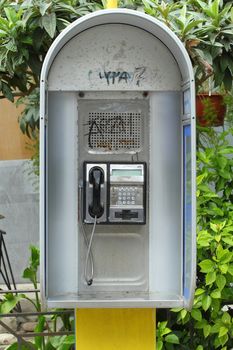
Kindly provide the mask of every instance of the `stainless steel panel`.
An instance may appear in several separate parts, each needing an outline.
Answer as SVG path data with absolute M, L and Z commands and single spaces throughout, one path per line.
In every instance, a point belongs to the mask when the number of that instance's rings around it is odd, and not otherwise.
M 149 107 L 149 99 L 138 99 L 132 100 L 130 93 L 124 92 L 129 99 L 124 98 L 119 100 L 105 98 L 105 92 L 102 92 L 102 99 L 95 100 L 91 98 L 87 100 L 78 98 L 78 142 L 84 147 L 79 147 L 78 159 L 79 179 L 79 185 L 83 185 L 83 162 L 126 162 L 131 163 L 132 161 L 143 162 L 148 162 L 149 158 L 149 139 L 148 135 Z M 121 291 L 148 290 L 149 256 L 148 224 L 144 225 L 110 225 L 97 225 L 93 240 L 92 252 L 94 257 L 94 273 L 93 284 L 91 287 L 87 286 L 83 275 L 84 271 L 85 256 L 87 247 L 81 234 L 81 223 L 79 220 L 79 270 L 78 274 L 79 284 L 79 291 L 99 290 L 108 292 Z M 129 150 L 125 148 L 113 152 L 108 150 L 97 152 L 89 149 L 88 143 L 87 126 L 89 122 L 89 112 L 98 110 L 108 112 L 120 113 L 132 111 L 139 113 L 140 111 L 142 117 L 140 131 L 140 150 Z M 90 237 L 92 226 L 84 224 L 84 228 L 88 237 Z M 142 177 L 138 178 L 135 186 L 141 185 Z M 110 208 L 109 214 L 112 219 L 112 212 Z M 141 221 L 141 209 L 138 214 Z M 138 206 L 137 210 L 142 208 Z
M 80 141 L 88 153 L 93 154 L 103 154 L 104 156 L 107 154 L 114 154 L 118 153 L 120 155 L 128 153 L 131 154 L 136 154 L 141 152 L 143 148 L 144 140 L 143 141 L 145 116 L 148 111 L 148 101 L 145 99 L 138 100 L 108 99 L 104 92 L 102 95 L 102 99 L 79 99 L 78 104 L 79 114 L 82 119 L 82 124 L 79 120 L 79 127 L 82 132 Z
M 113 151 L 117 151 L 121 152 L 123 150 L 140 152 L 141 144 L 141 139 L 142 119 L 141 112 L 111 112 L 107 112 L 96 109 L 98 110 L 89 112 L 88 129 L 88 147 L 92 150 L 98 152 L 103 152 L 107 150 L 110 152 Z
M 167 292 L 182 295 L 182 280 L 183 276 L 182 261 L 183 252 L 182 247 L 182 200 L 181 169 L 182 165 L 181 156 L 181 93 L 167 92 L 151 93 L 151 102 L 150 109 L 151 113 L 150 128 L 150 157 L 149 206 L 150 236 L 150 291 L 163 293 Z
M 108 307 L 121 308 L 135 307 L 144 308 L 158 308 L 183 307 L 184 303 L 183 299 L 180 295 L 166 293 L 140 292 L 112 292 L 108 293 L 98 292 L 90 294 L 86 292 L 80 295 L 75 294 L 63 295 L 58 295 L 48 300 L 48 306 L 53 307 L 57 305 L 57 307 L 63 307 L 70 308 L 74 307 L 83 308 L 110 308 Z
M 92 250 L 94 263 L 94 273 L 93 284 L 90 286 L 87 285 L 84 279 L 83 261 L 85 261 L 86 250 L 84 245 L 82 251 L 80 251 L 79 288 L 79 294 L 83 292 L 92 294 L 98 291 L 109 293 L 109 292 L 124 291 L 130 292 L 137 291 L 148 291 L 148 243 L 147 236 L 144 234 L 142 225 L 97 225 L 95 234 L 93 240 Z M 89 238 L 91 229 L 89 224 L 86 230 Z
M 77 270 L 78 266 L 77 255 L 78 236 L 77 232 L 78 212 L 78 202 L 77 198 L 78 194 L 77 169 L 77 118 L 76 97 L 74 93 L 49 93 L 49 103 L 48 107 L 49 115 L 47 142 L 47 165 L 46 172 L 48 177 L 46 203 L 47 210 L 46 217 L 47 222 L 46 241 L 46 283 L 49 297 L 61 293 L 76 292 L 78 287 L 77 282 Z

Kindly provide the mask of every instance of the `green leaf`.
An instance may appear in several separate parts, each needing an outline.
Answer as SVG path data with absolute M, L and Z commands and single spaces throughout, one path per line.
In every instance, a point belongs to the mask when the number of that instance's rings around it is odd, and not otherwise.
M 52 39 L 53 38 L 54 38 L 56 30 L 56 15 L 54 12 L 50 14 L 45 14 L 42 18 L 42 24 L 46 31 Z
M 191 314 L 191 315 L 195 320 L 200 321 L 202 320 L 202 314 L 200 310 L 198 309 L 192 309 Z
M 180 308 L 172 308 L 171 311 L 175 313 L 177 313 L 181 311 L 183 309 L 179 307 Z M 166 323 L 167 325 L 167 322 Z
M 224 265 L 220 265 L 218 266 L 220 270 L 223 274 L 226 274 L 228 272 L 229 266 L 226 264 L 222 264 Z
M 227 249 L 223 249 L 220 244 L 217 248 L 216 252 L 217 258 L 222 264 L 228 263 L 231 259 L 232 257 L 232 253 Z
M 54 350 L 54 348 L 51 343 L 50 339 L 49 337 L 46 343 L 45 350 Z
M 203 294 L 205 291 L 205 290 L 201 288 L 197 288 L 199 289 L 196 289 L 195 293 L 195 297 L 196 296 Z
M 163 343 L 160 339 L 158 342 L 157 340 L 156 346 L 157 350 L 162 350 L 163 346 Z
M 187 314 L 187 310 L 183 309 L 182 309 L 180 313 L 181 314 L 181 318 L 184 319 L 185 318 Z
M 62 336 L 57 336 L 53 337 L 50 339 L 52 346 L 56 349 L 61 345 L 64 343 L 66 336 L 66 335 Z
M 206 230 L 201 230 L 198 234 L 197 240 L 198 246 L 204 247 L 208 247 L 210 244 L 210 243 L 213 239 L 212 235 Z
M 207 273 L 210 272 L 214 271 L 214 267 L 215 265 L 213 261 L 209 259 L 205 259 L 207 260 L 203 260 L 200 264 L 199 262 L 199 266 L 201 267 L 201 272 Z
M 38 57 L 35 54 L 34 56 L 31 54 L 28 61 L 29 66 L 33 72 L 37 74 L 38 75 L 40 75 L 41 67 L 42 64 Z
M 20 128 L 23 134 L 25 134 L 26 130 L 26 124 L 23 118 L 21 118 L 19 122 Z
M 47 10 L 51 5 L 53 3 L 49 2 L 50 3 L 41 2 L 39 6 L 39 8 L 41 16 L 44 16 Z
M 34 330 L 36 332 L 43 332 L 45 325 L 45 321 L 46 321 L 45 317 L 40 315 L 38 318 L 38 321 L 36 326 Z M 35 343 L 39 350 L 42 346 L 43 342 L 43 337 L 41 336 L 37 336 L 39 337 L 35 337 Z
M 189 32 L 194 28 L 198 26 L 199 24 L 203 22 L 202 18 L 201 20 L 192 20 L 184 29 L 183 34 L 185 34 Z
M 197 350 L 204 350 L 203 346 L 202 345 L 198 345 L 196 349 Z
M 231 316 L 226 312 L 225 311 L 222 317 L 222 322 L 225 324 L 229 324 L 230 326 L 231 322 Z
M 215 324 L 213 326 L 211 330 L 211 333 L 218 333 L 220 329 L 222 322 L 221 324 L 220 320 L 217 320 Z
M 2 88 L 2 92 L 5 97 L 12 102 L 14 102 L 14 97 L 12 93 L 11 88 L 10 89 L 9 85 L 2 81 L 1 84 Z
M 217 289 L 216 289 L 212 292 L 210 293 L 212 294 L 210 294 L 213 299 L 217 299 L 221 298 L 221 292 Z
M 212 17 L 213 19 L 218 18 L 219 10 L 219 4 L 220 0 L 214 0 L 211 7 L 212 12 L 213 16 Z
M 8 20 L 9 20 L 9 22 L 13 24 L 13 23 L 17 21 L 18 19 L 17 15 L 14 9 L 10 7 L 5 7 L 4 10 Z
M 207 321 L 205 319 L 201 319 L 203 320 L 196 322 L 195 327 L 197 329 L 203 329 L 203 328 L 206 324 Z
M 217 162 L 220 168 L 223 169 L 225 168 L 228 162 L 228 160 L 224 157 L 218 157 L 217 160 Z
M 26 268 L 23 273 L 22 277 L 25 278 L 26 278 L 33 282 L 34 280 L 35 275 L 35 271 L 30 268 Z
M 227 180 L 231 180 L 231 173 L 227 170 L 220 169 L 219 171 L 219 175 L 225 179 Z
M 177 335 L 173 334 L 170 334 L 166 336 L 165 339 L 166 342 L 174 344 L 179 344 L 179 337 L 178 339 Z
M 207 155 L 203 152 L 199 152 L 198 151 L 197 156 L 203 163 L 209 164 L 210 160 Z
M 202 306 L 205 312 L 206 311 L 209 309 L 209 308 L 211 304 L 212 299 L 209 295 L 205 295 L 202 299 Z
M 9 23 L 8 22 L 5 18 L 1 17 L 0 18 L 0 28 L 5 31 L 8 32 L 9 28 L 7 27 L 9 27 Z
M 204 326 L 203 329 L 203 333 L 205 338 L 207 338 L 209 335 L 211 330 L 211 326 L 208 324 Z
M 210 226 L 212 230 L 216 233 L 218 232 L 218 225 L 210 222 Z
M 66 338 L 64 342 L 66 343 L 64 344 L 70 345 L 75 344 L 75 339 L 76 341 L 75 335 L 69 335 L 67 336 L 66 337 Z
M 40 262 L 40 252 L 38 248 L 39 247 L 34 246 L 30 246 L 31 253 L 30 262 L 31 266 L 36 270 L 38 269 Z
M 197 180 L 197 185 L 200 185 L 207 176 L 207 174 L 205 173 L 203 174 L 202 174 L 198 176 L 197 177 L 196 182 Z
M 224 237 L 222 238 L 223 242 L 224 242 L 229 245 L 232 246 L 233 246 L 233 238 L 231 237 Z
M 215 314 L 216 316 L 217 314 L 220 310 L 221 306 L 220 301 L 221 303 L 221 299 L 212 299 L 211 305 L 211 309 Z
M 17 52 L 18 49 L 14 39 L 10 40 L 5 44 L 5 46 L 7 49 L 8 50 L 13 52 Z
M 220 235 L 215 235 L 215 237 L 214 237 L 217 242 L 219 243 L 221 241 L 221 237 L 223 236 Z
M 209 285 L 213 283 L 214 281 L 215 283 L 216 277 L 216 273 L 215 271 L 213 272 L 208 272 L 206 276 L 206 285 Z
M 166 327 L 167 328 L 165 328 L 161 330 L 160 331 L 161 336 L 163 336 L 172 332 L 171 331 L 170 329 Z
M 224 255 L 220 258 L 220 263 L 223 264 L 229 263 L 232 259 L 232 253 L 228 251 L 226 251 Z
M 36 288 L 37 280 L 37 272 L 39 265 L 39 249 L 35 246 L 30 246 L 31 251 L 30 262 L 29 266 L 24 270 L 23 274 L 23 278 L 26 278 L 30 280 Z
M 217 275 L 216 280 L 216 285 L 217 285 L 219 290 L 222 291 L 226 284 L 226 278 L 222 275 Z
M 6 350 L 18 350 L 18 342 L 16 343 L 14 343 L 9 346 L 8 346 Z
M 230 264 L 228 267 L 228 273 L 232 275 L 233 277 L 233 264 Z
M 227 328 L 223 326 L 221 327 L 220 328 L 219 333 L 219 337 L 221 337 L 228 333 L 228 328 Z
M 6 314 L 13 310 L 17 304 L 21 299 L 25 298 L 25 295 L 23 294 L 14 295 L 10 293 L 6 295 L 5 296 L 5 300 L 1 302 L 0 307 L 0 314 Z
M 232 87 L 232 75 L 229 69 L 229 68 L 225 70 L 224 74 L 223 83 L 226 90 L 230 91 Z
M 158 322 L 157 329 L 161 330 L 160 331 L 166 328 L 167 324 L 167 321 L 162 321 L 164 322 Z
M 222 346 L 225 345 L 225 344 L 228 340 L 229 339 L 228 334 L 226 334 L 224 335 L 220 337 L 219 336 L 220 343 Z
M 25 342 L 27 343 L 23 342 L 25 343 L 21 344 L 21 350 L 30 350 L 34 349 L 35 350 L 37 349 L 34 344 L 30 342 Z M 12 344 L 5 349 L 7 350 L 19 350 L 19 347 L 18 342 L 13 344 Z

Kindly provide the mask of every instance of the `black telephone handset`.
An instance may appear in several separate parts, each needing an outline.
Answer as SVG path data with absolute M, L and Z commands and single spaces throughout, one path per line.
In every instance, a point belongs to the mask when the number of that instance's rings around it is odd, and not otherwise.
M 92 217 L 96 217 L 98 218 L 102 216 L 104 211 L 104 207 L 101 204 L 101 186 L 104 182 L 104 175 L 103 170 L 99 167 L 94 167 L 90 170 L 89 175 L 89 183 L 92 184 L 93 188 L 92 197 L 92 202 L 89 206 L 89 213 Z

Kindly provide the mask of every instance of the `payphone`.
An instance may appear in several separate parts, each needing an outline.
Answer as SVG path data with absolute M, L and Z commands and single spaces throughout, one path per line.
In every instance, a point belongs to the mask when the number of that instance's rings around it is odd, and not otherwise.
M 146 163 L 99 163 L 84 163 L 84 201 L 83 205 L 84 209 L 84 223 L 93 223 L 95 216 L 98 223 L 119 224 L 145 224 L 146 187 Z
M 195 283 L 195 90 L 192 66 L 188 55 L 182 43 L 163 23 L 143 13 L 126 9 L 115 9 L 95 12 L 79 19 L 66 28 L 53 43 L 44 61 L 41 77 L 40 148 L 40 193 L 41 281 L 42 296 L 49 307 L 188 307 L 192 305 Z

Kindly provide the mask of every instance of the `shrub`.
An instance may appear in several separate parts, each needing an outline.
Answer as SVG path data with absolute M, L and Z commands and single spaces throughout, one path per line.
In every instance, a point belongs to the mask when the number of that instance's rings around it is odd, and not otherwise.
M 211 128 L 201 132 L 208 132 L 211 143 L 200 148 L 197 153 L 197 286 L 192 310 L 174 309 L 167 313 L 166 331 L 171 337 L 161 336 L 160 330 L 158 349 L 185 349 L 189 350 L 216 349 L 226 350 L 233 348 L 233 313 L 230 305 L 233 299 L 233 254 L 232 250 L 233 242 L 233 195 L 232 191 L 233 185 L 233 148 L 230 144 L 233 133 L 233 129 L 220 133 Z M 158 330 L 162 329 L 160 322 Z M 177 339 L 179 339 L 179 345 L 177 345 Z M 177 336 L 172 339 L 172 335 Z

